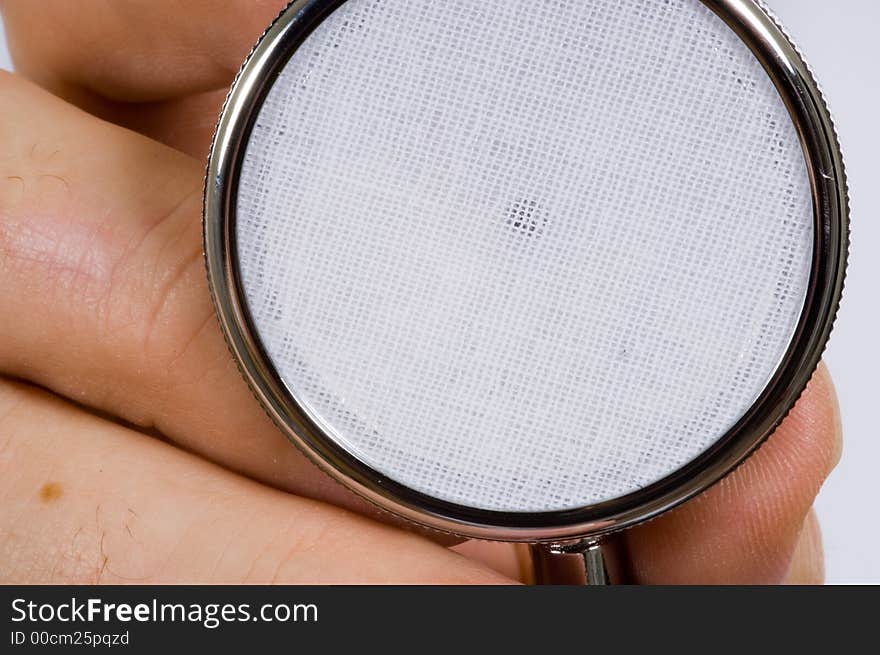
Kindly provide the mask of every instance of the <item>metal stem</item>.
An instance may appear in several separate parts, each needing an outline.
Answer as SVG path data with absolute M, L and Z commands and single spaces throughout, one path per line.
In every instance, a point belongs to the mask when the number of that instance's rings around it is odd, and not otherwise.
M 609 543 L 597 540 L 585 540 L 569 544 L 539 544 L 531 546 L 535 583 L 539 585 L 584 585 L 599 586 L 622 582 L 621 567 L 617 565 L 617 557 L 611 553 L 613 549 Z

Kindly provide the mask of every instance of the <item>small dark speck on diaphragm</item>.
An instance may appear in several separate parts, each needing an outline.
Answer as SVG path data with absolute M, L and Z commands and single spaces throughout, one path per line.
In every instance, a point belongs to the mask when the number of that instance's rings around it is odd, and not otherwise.
M 543 234 L 547 224 L 547 220 L 537 202 L 533 199 L 518 199 L 509 206 L 506 216 L 506 225 L 513 233 L 532 238 L 538 238 Z

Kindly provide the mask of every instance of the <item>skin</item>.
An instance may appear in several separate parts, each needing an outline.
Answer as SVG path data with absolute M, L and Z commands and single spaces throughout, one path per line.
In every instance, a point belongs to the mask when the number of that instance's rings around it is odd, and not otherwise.
M 527 578 L 520 547 L 472 542 L 457 546 L 414 533 L 363 503 L 310 465 L 269 422 L 240 377 L 214 319 L 201 256 L 200 212 L 203 163 L 221 101 L 247 50 L 283 4 L 277 0 L 229 0 L 220 11 L 211 1 L 7 0 L 0 5 L 18 75 L 0 75 L 0 311 L 0 507 L 0 583 L 248 582 L 253 583 L 510 583 Z M 823 576 L 821 536 L 810 507 L 841 453 L 841 428 L 833 384 L 821 366 L 799 403 L 773 437 L 741 468 L 697 499 L 625 535 L 636 581 L 649 584 L 821 583 Z

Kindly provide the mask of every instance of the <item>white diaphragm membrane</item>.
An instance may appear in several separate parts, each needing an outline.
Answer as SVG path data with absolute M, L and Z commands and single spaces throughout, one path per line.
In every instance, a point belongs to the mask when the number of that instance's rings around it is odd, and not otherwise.
M 305 40 L 274 82 L 252 128 L 240 170 L 234 235 L 243 297 L 262 348 L 289 390 L 331 440 L 379 473 L 422 494 L 470 508 L 511 512 L 546 512 L 579 508 L 628 495 L 677 472 L 723 438 L 756 402 L 787 352 L 803 311 L 813 258 L 814 212 L 808 170 L 796 129 L 773 83 L 750 49 L 714 12 L 697 0 L 348 0 Z

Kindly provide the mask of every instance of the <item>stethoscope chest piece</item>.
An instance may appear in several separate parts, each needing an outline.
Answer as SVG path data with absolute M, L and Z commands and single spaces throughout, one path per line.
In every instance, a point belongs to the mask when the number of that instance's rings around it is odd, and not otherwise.
M 553 579 L 553 552 L 577 558 L 592 583 L 605 580 L 600 541 L 606 536 L 658 515 L 703 491 L 741 463 L 769 436 L 795 403 L 819 362 L 839 304 L 848 242 L 846 183 L 837 140 L 826 106 L 805 63 L 774 20 L 757 3 L 745 0 L 596 1 L 454 0 L 300 0 L 289 5 L 262 37 L 237 78 L 221 116 L 209 162 L 205 203 L 205 246 L 210 284 L 225 336 L 256 396 L 286 436 L 329 474 L 372 502 L 410 521 L 467 537 L 545 544 L 537 564 L 542 580 Z

